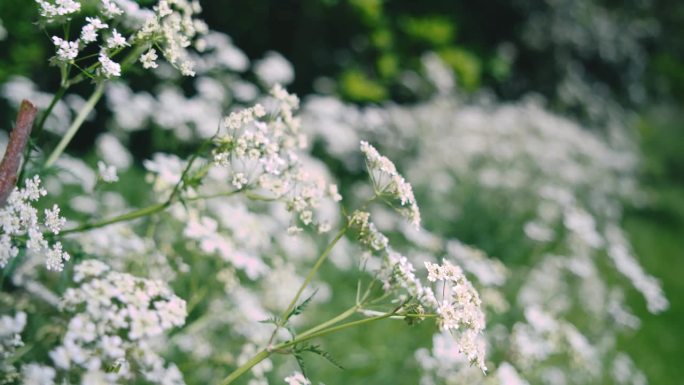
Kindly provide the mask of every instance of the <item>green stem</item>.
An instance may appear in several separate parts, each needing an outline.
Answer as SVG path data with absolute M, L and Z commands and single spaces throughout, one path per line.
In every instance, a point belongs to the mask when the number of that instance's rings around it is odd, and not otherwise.
M 336 244 L 344 235 L 349 227 L 345 225 L 338 233 L 318 258 L 316 262 L 307 275 L 304 282 L 302 284 L 286 309 L 281 315 L 279 323 L 279 327 L 283 326 L 286 321 L 288 316 L 296 306 L 296 304 L 303 292 L 311 281 Z
M 260 362 L 268 357 L 271 353 L 265 350 L 263 350 L 258 353 L 251 359 L 247 362 L 241 366 L 229 375 L 219 384 L 223 385 L 227 385 L 231 383 Z
M 127 221 L 151 215 L 165 210 L 171 203 L 167 201 L 162 203 L 150 206 L 123 214 L 118 216 L 94 223 L 86 224 L 70 229 L 64 230 L 59 234 L 65 234 L 81 232 L 93 229 L 104 227 L 111 224 Z
M 149 206 L 136 210 L 111 218 L 97 222 L 84 224 L 71 229 L 64 230 L 59 234 L 77 233 L 103 227 L 120 222 L 128 221 L 158 213 L 166 209 L 173 203 L 174 199 L 170 199 L 165 202 Z M 240 189 L 231 191 L 207 195 L 192 197 L 184 200 L 189 202 L 210 199 L 214 198 L 230 196 L 240 192 Z
M 334 326 L 328 328 L 304 335 L 305 333 L 290 341 L 287 341 L 275 346 L 272 350 L 279 350 L 305 342 L 315 338 L 322 337 L 342 330 L 391 317 L 396 313 L 393 311 L 377 316 L 362 319 L 348 322 L 340 325 Z
M 308 330 L 290 341 L 287 341 L 270 348 L 261 351 L 251 359 L 233 372 L 222 381 L 219 385 L 229 385 L 238 378 L 260 362 L 270 356 L 271 352 L 278 351 L 310 340 L 316 338 L 321 337 L 350 328 L 372 322 L 388 318 L 395 314 L 397 309 L 393 311 L 379 316 L 377 316 L 349 322 L 340 325 L 327 328 L 321 330 L 318 326 Z
M 343 312 L 329 320 L 309 329 L 298 335 L 298 337 L 304 337 L 317 332 L 335 324 L 341 321 L 346 319 L 352 315 L 356 313 L 360 306 L 356 305 Z
M 96 85 L 95 90 L 81 110 L 57 146 L 50 155 L 45 163 L 45 167 L 47 168 L 51 167 L 63 152 L 75 135 L 91 111 L 92 111 L 104 92 L 105 82 L 101 82 Z

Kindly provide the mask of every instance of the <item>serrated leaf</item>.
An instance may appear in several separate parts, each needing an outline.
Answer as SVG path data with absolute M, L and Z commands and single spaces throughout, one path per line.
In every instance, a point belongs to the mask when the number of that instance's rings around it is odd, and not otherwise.
M 279 317 L 275 316 L 272 316 L 268 318 L 263 320 L 258 321 L 259 323 L 270 324 L 278 325 L 280 320 L 279 321 Z
M 302 374 L 304 377 L 308 378 L 308 377 L 303 357 L 297 352 L 295 352 L 294 355 Z
M 303 352 L 307 352 L 315 354 L 321 356 L 329 362 L 336 367 L 341 370 L 345 370 L 343 366 L 338 362 L 332 356 L 329 352 L 323 350 L 317 345 L 306 345 L 297 349 L 297 353 Z
M 319 289 L 316 289 L 312 294 L 301 303 L 295 307 L 293 309 L 287 316 L 286 319 L 288 319 L 292 317 L 300 314 L 304 311 L 306 307 L 317 293 Z

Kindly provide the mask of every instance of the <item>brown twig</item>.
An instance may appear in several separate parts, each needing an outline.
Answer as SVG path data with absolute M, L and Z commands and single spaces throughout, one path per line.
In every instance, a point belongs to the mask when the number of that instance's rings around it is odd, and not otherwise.
M 23 100 L 19 109 L 15 127 L 11 133 L 5 153 L 0 166 L 0 207 L 4 206 L 7 199 L 13 190 L 17 182 L 17 172 L 34 123 L 38 110 L 32 103 L 27 100 Z

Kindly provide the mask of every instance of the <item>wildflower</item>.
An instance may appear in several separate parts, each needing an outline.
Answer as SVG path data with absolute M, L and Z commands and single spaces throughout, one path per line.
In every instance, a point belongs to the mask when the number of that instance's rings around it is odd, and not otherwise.
M 57 60 L 64 62 L 68 62 L 74 60 L 78 55 L 78 42 L 71 42 L 60 38 L 56 36 L 52 36 L 52 40 L 54 44 L 57 48 L 56 56 Z
M 102 0 L 101 2 L 101 6 L 103 13 L 106 17 L 111 18 L 122 15 L 123 11 L 118 7 L 114 1 L 110 0 Z
M 371 145 L 365 141 L 361 141 L 360 148 L 366 159 L 366 164 L 374 189 L 378 195 L 385 196 L 398 200 L 402 207 L 399 211 L 414 227 L 419 228 L 421 219 L 420 212 L 415 199 L 411 185 L 398 173 L 394 164 L 387 158 L 383 156 Z
M 158 58 L 157 54 L 155 49 L 150 49 L 140 57 L 140 61 L 143 65 L 143 68 L 148 69 L 153 68 L 157 68 L 159 64 L 155 63 Z
M 113 77 L 117 77 L 121 75 L 121 68 L 119 64 L 113 61 L 109 58 L 105 52 L 101 52 L 98 59 L 101 65 L 101 73 L 107 78 Z
M 75 0 L 54 0 L 54 2 L 50 0 L 36 0 L 36 2 L 40 8 L 39 12 L 41 16 L 45 18 L 47 22 L 52 22 L 61 17 L 67 17 L 81 10 L 81 4 Z
M 304 375 L 297 371 L 295 371 L 292 375 L 285 378 L 285 382 L 289 385 L 311 385 L 311 383 Z
M 24 345 L 21 338 L 21 334 L 26 325 L 27 317 L 26 313 L 22 312 L 17 312 L 14 316 L 4 315 L 0 316 L 0 357 L 3 361 L 11 356 L 16 349 Z
M 238 172 L 233 177 L 232 183 L 235 188 L 238 189 L 242 189 L 247 182 L 247 179 L 244 173 Z
M 108 25 L 104 23 L 98 18 L 86 17 L 87 24 L 82 28 L 81 33 L 81 41 L 86 44 L 93 42 L 97 40 L 97 30 L 104 29 L 108 27 Z
M 108 165 L 102 161 L 98 161 L 97 165 L 99 174 L 101 179 L 106 183 L 111 183 L 116 182 L 119 180 L 116 167 L 112 165 Z
M 30 385 L 50 385 L 54 384 L 54 379 L 56 375 L 56 371 L 52 368 L 47 366 L 31 363 L 22 367 L 23 384 Z
M 125 364 L 121 359 L 125 357 L 129 360 L 150 380 L 161 383 L 164 376 L 156 371 L 174 373 L 174 367 L 165 368 L 162 360 L 147 345 L 151 338 L 158 336 L 170 329 L 184 324 L 187 313 L 185 301 L 174 295 L 168 287 L 163 283 L 113 271 L 104 263 L 92 260 L 86 260 L 75 267 L 74 280 L 81 284 L 77 288 L 67 288 L 62 301 L 62 309 L 73 314 L 61 343 L 48 354 L 60 370 L 71 370 L 79 368 L 87 371 L 82 378 L 90 377 L 96 373 L 102 362 L 119 362 Z M 111 372 L 113 378 L 123 380 L 127 371 Z M 158 377 L 153 372 L 162 376 Z
M 53 234 L 57 235 L 66 222 L 66 218 L 60 217 L 60 211 L 59 207 L 55 204 L 51 210 L 45 209 L 45 224 L 48 229 L 53 232 Z
M 109 49 L 122 48 L 129 45 L 124 37 L 115 29 L 113 29 L 112 32 L 112 36 L 107 39 L 107 46 Z
M 17 188 L 11 193 L 5 206 L 0 209 L 0 228 L 2 232 L 0 239 L 0 268 L 5 267 L 9 260 L 17 256 L 19 251 L 13 242 L 13 237 L 20 237 L 27 236 L 26 246 L 33 254 L 46 256 L 46 269 L 59 271 L 63 270 L 64 262 L 70 259 L 69 254 L 64 251 L 60 242 L 56 242 L 50 245 L 43 235 L 37 211 L 32 204 L 47 193 L 40 185 L 41 181 L 38 175 L 25 181 L 25 187 L 21 189 Z M 59 232 L 66 221 L 59 216 L 60 209 L 55 205 L 51 210 L 45 210 L 44 224 L 47 229 L 55 234 Z

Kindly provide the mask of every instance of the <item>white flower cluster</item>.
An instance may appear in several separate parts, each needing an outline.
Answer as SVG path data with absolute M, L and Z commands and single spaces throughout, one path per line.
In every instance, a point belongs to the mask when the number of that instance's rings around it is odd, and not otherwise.
M 156 68 L 157 50 L 148 47 L 159 46 L 170 64 L 179 69 L 182 74 L 188 76 L 194 76 L 193 63 L 187 49 L 200 33 L 206 33 L 208 29 L 203 21 L 192 17 L 202 10 L 197 1 L 192 2 L 185 0 L 160 0 L 153 10 L 141 9 L 136 3 L 129 0 L 99 0 L 98 14 L 86 17 L 77 39 L 69 41 L 69 36 L 51 36 L 56 49 L 56 55 L 53 59 L 56 64 L 67 65 L 74 62 L 81 51 L 89 45 L 100 41 L 98 60 L 99 68 L 94 73 L 104 78 L 120 77 L 122 72 L 121 64 L 112 59 L 126 47 L 137 46 L 148 49 L 141 55 L 140 60 L 144 68 Z M 48 24 L 69 22 L 74 16 L 82 11 L 81 3 L 77 0 L 36 0 L 44 23 Z M 145 22 L 141 26 L 138 18 L 144 18 Z M 121 25 L 122 30 L 118 30 L 112 25 Z
M 25 329 L 27 317 L 25 312 L 18 312 L 13 316 L 6 315 L 0 316 L 0 359 L 4 360 L 9 358 L 13 354 L 15 350 L 23 345 L 20 333 Z M 2 364 L 0 364 L 0 373 L 3 372 Z
M 169 329 L 183 325 L 187 314 L 185 301 L 174 295 L 163 282 L 134 277 L 128 274 L 111 271 L 108 265 L 96 260 L 85 260 L 74 268 L 74 281 L 81 284 L 78 288 L 70 288 L 64 294 L 62 306 L 65 311 L 74 313 L 61 344 L 50 352 L 51 359 L 60 371 L 81 370 L 83 380 L 96 379 L 106 384 L 132 380 L 139 371 L 147 382 L 163 384 L 182 384 L 183 380 L 179 371 L 173 364 L 166 366 L 161 358 L 152 351 L 150 344 L 152 338 L 159 336 Z M 117 370 L 108 370 L 113 367 Z
M 461 268 L 445 260 L 442 265 L 426 262 L 425 265 L 428 271 L 428 281 L 437 282 L 443 286 L 443 296 L 437 307 L 438 320 L 440 327 L 443 331 L 465 329 L 458 339 L 462 352 L 470 362 L 475 363 L 484 371 L 486 370 L 484 348 L 480 338 L 485 326 L 485 316 L 481 309 L 481 303 L 478 293 L 472 285 L 466 278 Z
M 97 162 L 99 177 L 106 183 L 113 183 L 119 180 L 117 173 L 117 168 L 113 165 L 109 165 L 102 161 Z
M 53 385 L 55 384 L 54 380 L 56 375 L 55 369 L 51 367 L 34 363 L 33 363 L 22 366 L 22 383 L 26 385 Z
M 355 171 L 360 166 L 349 161 L 356 149 L 354 144 L 361 138 L 382 140 L 384 153 L 415 154 L 397 158 L 415 190 L 429 198 L 432 203 L 422 213 L 434 219 L 432 239 L 422 238 L 401 228 L 401 236 L 425 243 L 416 245 L 431 253 L 445 245 L 451 261 L 457 263 L 480 284 L 489 286 L 480 291 L 485 307 L 503 315 L 487 325 L 501 334 L 495 337 L 487 334 L 495 368 L 502 360 L 513 366 L 531 383 L 554 383 L 549 373 L 556 372 L 569 384 L 595 383 L 602 376 L 611 377 L 607 363 L 618 349 L 602 342 L 615 340 L 621 328 L 638 326 L 639 322 L 624 303 L 626 285 L 617 284 L 604 268 L 611 266 L 643 294 L 650 312 L 662 311 L 669 306 L 659 282 L 640 266 L 620 226 L 623 201 L 640 198 L 635 179 L 637 157 L 623 127 L 613 122 L 606 127 L 586 129 L 575 122 L 549 112 L 535 100 L 511 104 L 465 103 L 452 92 L 410 107 L 391 105 L 361 109 L 330 98 L 316 98 L 304 106 L 304 125 L 321 131 L 317 133 L 326 143 L 325 148 L 343 164 Z M 600 363 L 601 370 L 584 370 L 591 375 L 582 378 L 565 375 L 577 371 L 568 360 L 541 359 L 534 349 L 510 351 L 512 326 L 520 321 L 518 336 L 530 326 L 528 319 L 521 319 L 526 309 L 536 307 L 563 326 L 562 338 L 556 333 L 535 333 L 533 342 L 559 352 L 568 352 L 569 341 L 593 353 L 593 361 Z M 506 280 L 502 270 L 450 241 L 449 234 L 460 233 L 463 240 L 499 255 L 518 280 Z M 583 325 L 572 325 L 579 314 L 593 321 Z M 484 226 L 476 234 L 468 229 L 472 220 Z M 516 241 L 516 245 L 492 242 L 497 236 Z M 512 296 L 515 300 L 510 305 L 505 301 Z M 479 383 L 460 380 L 452 383 Z M 517 234 L 528 235 L 521 240 Z
M 306 137 L 300 132 L 299 121 L 293 114 L 300 102 L 295 95 L 289 94 L 277 84 L 271 91 L 272 112 L 268 115 L 266 108 L 259 104 L 247 109 L 232 113 L 222 121 L 222 126 L 228 133 L 216 138 L 216 147 L 213 153 L 214 163 L 231 171 L 230 181 L 235 189 L 252 189 L 263 192 L 272 199 L 285 202 L 288 210 L 294 214 L 294 221 L 289 231 L 293 234 L 302 230 L 301 226 L 315 226 L 319 232 L 327 232 L 330 228 L 330 223 L 318 221 L 315 213 L 322 199 L 329 198 L 336 202 L 342 199 L 335 185 L 327 184 L 325 180 L 304 167 L 298 152 L 306 148 Z
M 359 241 L 373 253 L 381 256 L 384 261 L 378 277 L 382 280 L 385 291 L 403 291 L 419 303 L 420 309 L 429 309 L 437 314 L 437 322 L 441 330 L 453 332 L 463 355 L 473 364 L 478 366 L 482 371 L 486 371 L 484 345 L 482 341 L 482 333 L 485 327 L 485 319 L 478 293 L 467 279 L 460 268 L 446 261 L 441 265 L 425 262 L 428 273 L 428 281 L 438 283 L 442 291 L 441 299 L 437 297 L 432 287 L 425 285 L 415 274 L 416 269 L 407 257 L 393 250 L 389 245 L 387 239 L 370 220 L 370 213 L 356 210 L 349 219 L 350 225 L 359 232 Z
M 402 207 L 399 211 L 405 217 L 418 229 L 421 221 L 420 212 L 415 199 L 411 185 L 398 172 L 393 162 L 386 157 L 381 155 L 374 147 L 365 141 L 361 141 L 360 147 L 362 152 L 365 156 L 367 169 L 369 173 L 376 194 L 380 196 L 398 200 Z
M 61 271 L 64 266 L 64 262 L 70 260 L 70 255 L 63 250 L 61 242 L 55 242 L 51 245 L 45 238 L 38 217 L 38 210 L 32 205 L 41 197 L 47 195 L 47 191 L 40 186 L 41 180 L 37 175 L 27 180 L 24 188 L 15 188 L 9 197 L 4 207 L 0 208 L 0 227 L 2 231 L 0 238 L 0 268 L 4 268 L 12 258 L 16 258 L 20 251 L 16 244 L 23 237 L 27 236 L 26 247 L 31 253 L 38 255 L 44 255 L 46 259 L 46 266 L 48 270 Z M 43 225 L 53 234 L 59 234 L 66 220 L 60 216 L 60 209 L 55 204 L 52 209 L 45 209 Z
M 36 3 L 40 6 L 39 14 L 49 22 L 53 22 L 59 20 L 68 20 L 71 15 L 80 11 L 82 6 L 78 0 L 36 0 Z
M 298 371 L 295 371 L 291 376 L 285 377 L 284 381 L 289 385 L 311 385 L 311 381 L 306 378 L 303 374 Z
M 204 34 L 209 31 L 203 20 L 192 18 L 202 10 L 198 1 L 176 0 L 160 0 L 154 8 L 154 15 L 147 18 L 139 32 L 135 36 L 137 40 L 149 42 L 161 48 L 163 54 L 170 64 L 179 69 L 184 76 L 195 76 L 194 64 L 187 49 L 193 42 L 198 33 Z M 154 61 L 157 55 L 155 49 L 150 49 L 139 58 L 145 68 L 155 68 L 156 64 Z

